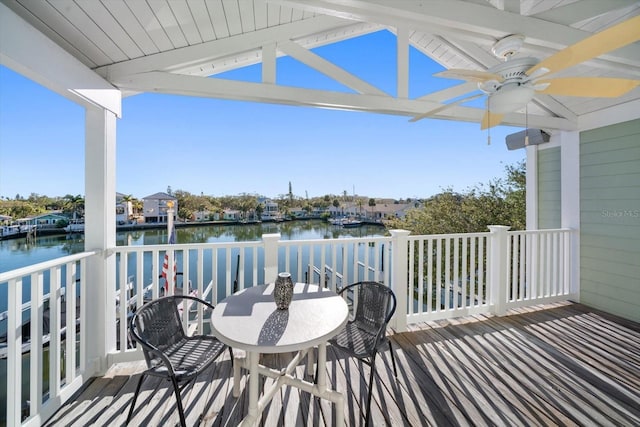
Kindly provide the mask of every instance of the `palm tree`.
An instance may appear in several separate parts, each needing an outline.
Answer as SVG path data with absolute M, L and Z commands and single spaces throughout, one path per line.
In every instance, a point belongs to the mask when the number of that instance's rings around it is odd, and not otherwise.
M 126 204 L 127 220 L 131 220 L 133 215 L 133 203 L 135 199 L 131 194 L 122 197 L 122 202 Z
M 78 216 L 83 217 L 84 215 L 84 205 L 85 201 L 83 197 L 79 195 L 74 196 L 70 194 L 68 194 L 64 196 L 65 202 L 65 209 L 72 213 L 74 219 L 78 219 Z

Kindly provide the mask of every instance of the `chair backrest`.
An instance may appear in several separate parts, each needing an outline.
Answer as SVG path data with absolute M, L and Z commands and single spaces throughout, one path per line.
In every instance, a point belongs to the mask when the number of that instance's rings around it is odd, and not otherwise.
M 356 298 L 356 307 L 354 321 L 358 323 L 360 327 L 378 335 L 376 344 L 380 343 L 384 338 L 387 324 L 395 312 L 396 304 L 396 299 L 392 290 L 388 287 L 378 282 L 358 282 L 344 289 L 352 288 L 355 292 Z
M 183 296 L 167 296 L 147 303 L 137 310 L 131 321 L 131 332 L 135 339 L 142 344 L 143 351 L 148 366 L 150 367 L 156 364 L 157 355 L 151 354 L 149 347 L 144 345 L 147 344 L 152 346 L 162 353 L 168 348 L 181 341 L 185 335 L 178 308 L 178 304 L 183 300 Z

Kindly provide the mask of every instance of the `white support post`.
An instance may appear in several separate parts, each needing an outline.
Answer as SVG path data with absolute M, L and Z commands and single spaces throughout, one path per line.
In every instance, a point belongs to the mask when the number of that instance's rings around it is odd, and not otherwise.
M 526 147 L 526 228 L 528 230 L 538 230 L 538 146 L 532 145 Z
M 489 243 L 490 257 L 488 261 L 489 298 L 490 304 L 493 305 L 495 314 L 501 316 L 506 313 L 507 291 L 507 283 L 508 255 L 507 251 L 508 241 L 507 231 L 511 228 L 507 226 L 493 225 L 488 227 L 491 233 Z
M 270 43 L 262 47 L 262 83 L 276 84 L 276 43 Z
M 86 330 L 86 366 L 89 374 L 103 374 L 107 368 L 107 354 L 116 347 L 115 308 L 115 289 L 116 275 L 115 254 L 109 251 L 116 246 L 115 166 L 116 150 L 116 116 L 108 110 L 97 108 L 88 108 L 86 112 L 85 177 L 85 250 L 96 250 L 99 254 L 87 260 L 86 268 L 90 274 L 83 272 L 90 281 L 82 290 L 85 294 L 84 300 L 87 304 L 82 306 L 80 310 L 85 310 L 86 325 L 82 325 Z
M 561 160 L 561 228 L 568 228 L 573 230 L 569 238 L 569 258 L 564 261 L 568 264 L 564 266 L 569 271 L 569 290 L 575 300 L 579 303 L 580 283 L 580 265 L 579 261 L 580 249 L 580 213 L 581 209 L 580 204 L 580 157 L 579 132 L 560 132 Z
M 264 283 L 274 282 L 278 274 L 278 242 L 281 236 L 278 232 L 274 234 L 264 234 L 262 238 L 264 245 L 264 274 L 265 272 Z
M 405 99 L 409 97 L 409 31 L 407 27 L 398 27 L 396 31 L 397 43 L 397 97 Z
M 395 293 L 397 305 L 393 320 L 394 327 L 397 332 L 403 332 L 407 330 L 407 296 L 409 293 L 408 270 L 408 237 L 411 231 L 403 230 L 389 230 L 392 237 L 391 246 L 392 244 L 392 270 L 391 287 Z

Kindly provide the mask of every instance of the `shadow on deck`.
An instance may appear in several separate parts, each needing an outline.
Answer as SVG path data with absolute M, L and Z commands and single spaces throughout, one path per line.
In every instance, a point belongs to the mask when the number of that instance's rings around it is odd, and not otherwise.
M 521 310 L 504 317 L 479 316 L 413 325 L 411 332 L 397 333 L 392 336 L 398 369 L 398 379 L 394 379 L 388 353 L 379 358 L 372 410 L 372 425 L 442 426 L 623 425 L 640 425 L 640 324 L 620 319 L 571 302 Z M 143 362 L 114 365 L 106 376 L 94 379 L 46 424 L 52 426 L 123 425 Z M 243 379 L 241 396 L 236 400 L 232 395 L 232 371 L 229 356 L 225 352 L 226 357 L 207 371 L 183 392 L 188 425 L 195 425 L 199 414 L 205 413 L 202 426 L 236 426 L 246 413 L 248 401 Z M 329 402 L 310 397 L 307 393 L 284 387 L 263 412 L 261 426 L 333 426 L 335 421 L 334 408 Z M 368 367 L 335 352 L 329 347 L 326 368 L 333 387 L 345 394 L 345 418 L 347 426 L 362 426 L 361 409 L 365 404 Z M 148 378 L 144 383 L 131 425 L 175 425 L 179 423 L 174 397 L 169 383 Z M 275 367 L 286 363 L 287 355 L 277 355 L 264 362 Z M 305 365 L 299 365 L 297 374 L 305 377 Z

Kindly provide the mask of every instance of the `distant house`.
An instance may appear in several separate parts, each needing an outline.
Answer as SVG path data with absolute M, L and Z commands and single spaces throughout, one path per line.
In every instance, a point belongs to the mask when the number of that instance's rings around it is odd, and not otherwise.
M 166 223 L 168 218 L 167 215 L 168 205 L 169 201 L 173 203 L 173 209 L 174 213 L 173 217 L 174 221 L 177 217 L 178 207 L 177 199 L 169 194 L 163 192 L 159 192 L 143 198 L 143 215 L 145 223 Z
M 416 201 L 415 202 L 405 203 L 392 203 L 394 202 L 378 203 L 372 207 L 368 207 L 367 211 L 369 216 L 376 220 L 380 220 L 391 217 L 404 218 L 409 210 L 413 209 L 417 209 L 423 206 L 422 202 Z
M 263 199 L 263 201 L 259 201 L 264 207 L 261 216 L 261 220 L 264 221 L 276 220 L 276 219 L 280 218 L 280 214 L 279 209 L 277 203 L 270 200 Z
M 60 223 L 69 223 L 69 218 L 65 215 L 64 215 L 59 211 L 55 211 L 31 217 L 27 219 L 30 224 L 37 225 L 38 229 L 48 229 L 57 228 Z
M 223 213 L 223 220 L 234 221 L 239 221 L 241 218 L 241 212 L 237 210 L 225 209 Z
M 306 212 L 303 208 L 295 207 L 297 208 L 291 208 L 289 211 L 290 216 L 294 218 L 301 218 L 305 217 L 307 213 Z
M 206 210 L 202 211 L 197 211 L 193 213 L 192 220 L 195 221 L 203 221 L 218 220 L 220 219 L 220 215 L 218 212 L 214 212 Z

